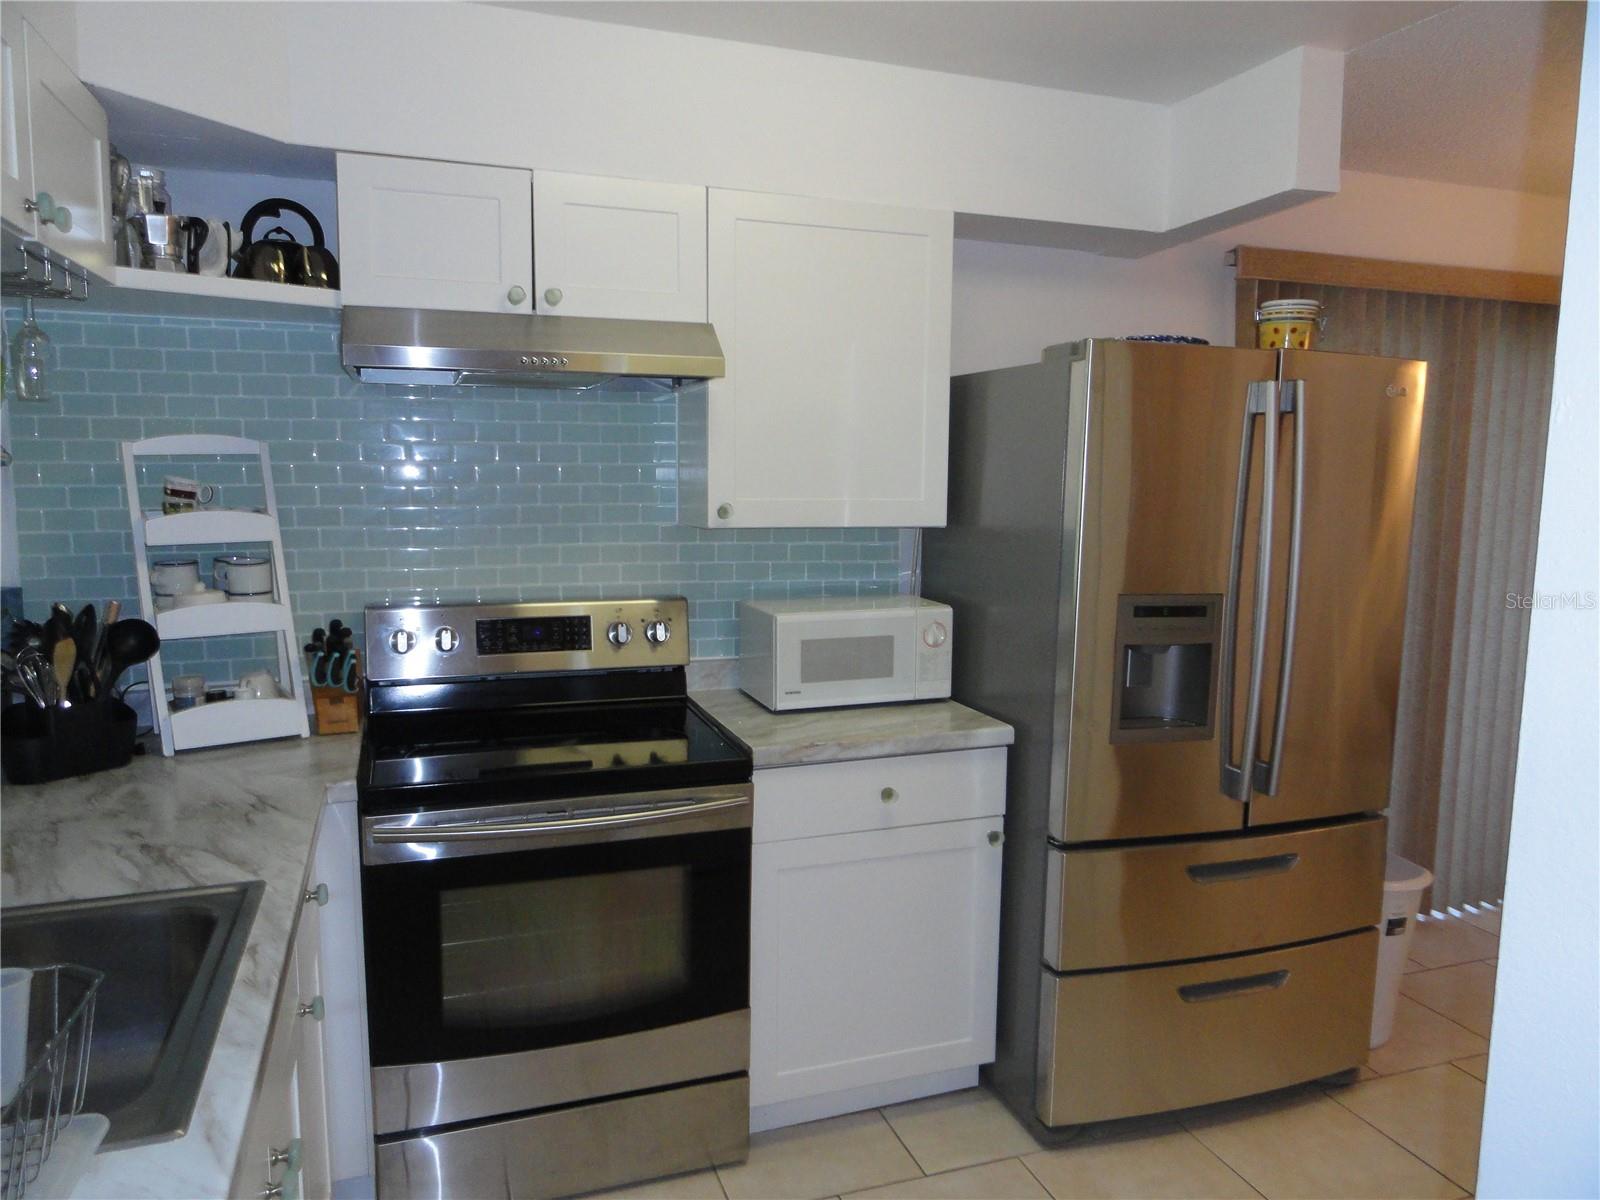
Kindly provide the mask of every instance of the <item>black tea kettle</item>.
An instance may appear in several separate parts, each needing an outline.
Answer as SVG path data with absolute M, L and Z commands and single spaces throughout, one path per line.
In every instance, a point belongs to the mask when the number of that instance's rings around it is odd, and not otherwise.
M 243 243 L 238 251 L 234 277 L 304 286 L 336 289 L 340 286 L 337 260 L 325 245 L 323 229 L 314 214 L 302 204 L 286 198 L 270 198 L 255 204 L 244 217 L 241 228 Z M 281 216 L 286 210 L 305 220 L 314 241 L 311 246 L 302 245 L 281 225 L 270 229 L 259 242 L 254 237 L 255 225 L 260 218 Z

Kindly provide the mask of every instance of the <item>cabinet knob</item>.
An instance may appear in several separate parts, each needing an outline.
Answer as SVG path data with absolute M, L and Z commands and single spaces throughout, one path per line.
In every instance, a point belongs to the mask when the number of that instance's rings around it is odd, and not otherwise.
M 298 1006 L 297 1014 L 302 1017 L 309 1016 L 315 1021 L 323 1021 L 325 1014 L 324 998 L 320 995 L 316 995 L 309 1003 Z
M 725 520 L 731 518 L 733 511 L 731 504 L 723 503 L 718 506 L 716 510 L 717 518 Z
M 287 1148 L 281 1150 L 274 1148 L 269 1148 L 268 1162 L 270 1168 L 287 1164 L 286 1175 L 294 1172 L 300 1165 L 302 1153 L 302 1139 L 296 1138 L 291 1140 Z
M 886 787 L 881 790 L 880 795 L 881 801 L 887 804 L 894 802 L 898 797 L 897 791 L 891 787 Z
M 527 299 L 527 293 L 525 289 L 519 285 L 514 285 L 509 290 L 507 294 L 508 301 L 513 305 L 520 305 Z
M 319 907 L 327 906 L 330 894 L 326 883 L 320 883 L 305 893 L 303 899 L 303 903 L 314 903 Z
M 991 831 L 987 834 L 987 838 L 990 845 L 1000 845 L 1003 841 L 1003 833 L 999 831 Z
M 544 296 L 546 304 L 552 307 L 558 306 L 562 301 L 564 296 L 563 292 L 560 288 L 553 287 L 545 289 Z
M 54 225 L 63 233 L 70 232 L 73 224 L 71 210 L 65 206 L 58 206 L 49 192 L 40 191 L 34 198 L 24 200 L 23 205 L 25 211 L 37 214 L 41 224 Z

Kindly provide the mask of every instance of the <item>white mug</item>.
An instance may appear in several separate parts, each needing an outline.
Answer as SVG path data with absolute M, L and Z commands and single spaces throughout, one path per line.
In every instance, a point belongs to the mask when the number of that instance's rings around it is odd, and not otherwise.
M 213 485 L 199 483 L 192 479 L 169 475 L 164 478 L 162 494 L 162 512 L 168 515 L 195 511 L 198 507 L 209 504 L 215 499 L 216 490 Z
M 239 691 L 242 698 L 268 699 L 282 698 L 283 693 L 277 679 L 270 671 L 263 669 L 246 673 L 240 678 Z
M 241 554 L 217 555 L 214 559 L 213 580 L 216 588 L 226 593 L 231 600 L 259 600 L 271 601 L 273 589 L 271 561 L 264 556 Z
M 150 568 L 151 590 L 156 597 L 169 597 L 192 590 L 200 582 L 198 558 L 175 558 L 159 560 L 152 563 Z

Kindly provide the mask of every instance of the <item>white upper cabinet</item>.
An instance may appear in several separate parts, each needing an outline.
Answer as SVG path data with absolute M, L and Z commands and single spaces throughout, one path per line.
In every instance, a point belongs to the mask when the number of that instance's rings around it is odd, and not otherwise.
M 104 276 L 112 265 L 107 120 L 103 109 L 60 57 L 27 22 L 8 10 L 0 21 L 0 39 L 3 43 L 3 147 L 0 156 L 4 201 L 3 216 L 19 230 Z
M 29 146 L 29 122 L 23 21 L 14 6 L 2 6 L 0 10 L 0 215 L 30 238 L 36 234 L 36 216 L 24 206 L 34 195 L 31 152 Z
M 710 189 L 708 311 L 726 355 L 726 376 L 687 393 L 680 403 L 680 519 L 693 525 L 750 527 L 937 526 L 945 523 L 953 214 L 827 200 Z
M 421 160 L 340 153 L 337 157 L 338 205 L 342 301 L 347 304 L 500 312 L 532 313 L 532 200 L 530 171 Z
M 693 322 L 706 321 L 706 188 L 544 171 L 533 172 L 534 275 L 536 311 L 552 315 Z

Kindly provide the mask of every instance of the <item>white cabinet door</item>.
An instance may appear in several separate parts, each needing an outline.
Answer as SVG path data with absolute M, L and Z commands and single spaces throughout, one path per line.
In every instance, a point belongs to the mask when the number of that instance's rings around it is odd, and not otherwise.
M 340 153 L 337 157 L 338 204 L 342 302 L 346 304 L 525 313 L 532 312 L 532 204 L 530 171 L 420 160 Z
M 985 1063 L 993 1059 L 1001 856 L 999 817 L 759 844 L 753 847 L 750 1101 L 763 1105 Z
M 36 218 L 23 204 L 34 196 L 30 139 L 23 21 L 15 6 L 0 6 L 0 216 L 30 238 L 36 234 Z
M 296 1078 L 301 1146 L 299 1195 L 307 1200 L 326 1200 L 331 1195 L 332 1183 L 323 1033 L 326 1005 L 323 995 L 319 957 L 321 943 L 319 906 L 311 901 L 303 905 L 293 953 L 293 967 L 298 987 L 299 1003 L 296 1008 Z
M 47 245 L 102 275 L 110 272 L 112 258 L 107 119 L 103 109 L 68 67 L 29 24 L 23 23 L 33 195 L 48 193 L 54 205 L 71 215 L 52 222 L 38 220 L 38 235 Z
M 702 187 L 542 171 L 533 172 L 534 267 L 537 311 L 547 314 L 626 319 L 701 322 L 706 321 L 706 190 Z
M 953 214 L 714 189 L 709 192 L 708 312 L 727 356 L 726 376 L 686 395 L 685 522 L 714 526 L 924 526 L 945 524 Z M 703 495 L 695 480 L 702 436 L 705 454 Z M 696 395 L 703 397 L 704 415 L 693 410 Z

